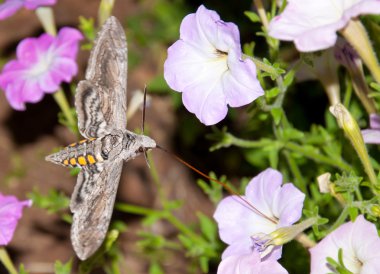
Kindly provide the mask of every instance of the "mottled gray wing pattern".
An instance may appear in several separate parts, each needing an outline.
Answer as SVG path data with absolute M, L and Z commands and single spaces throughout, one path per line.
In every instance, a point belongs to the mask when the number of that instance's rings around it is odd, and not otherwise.
M 86 73 L 85 80 L 80 82 L 77 89 L 76 96 L 76 107 L 78 115 L 78 121 L 79 129 L 82 135 L 88 138 L 93 137 L 101 137 L 111 128 L 122 129 L 126 129 L 127 117 L 126 119 L 127 101 L 126 93 L 127 75 L 127 45 L 124 30 L 115 17 L 111 17 L 105 22 L 96 39 L 94 47 L 91 52 Z
M 78 176 L 76 185 L 71 200 L 70 208 L 73 214 L 73 221 L 71 229 L 71 239 L 75 252 L 82 261 L 91 256 L 101 245 L 106 235 L 112 214 L 115 199 L 122 169 L 123 161 L 104 162 L 104 163 L 86 166 L 82 169 Z

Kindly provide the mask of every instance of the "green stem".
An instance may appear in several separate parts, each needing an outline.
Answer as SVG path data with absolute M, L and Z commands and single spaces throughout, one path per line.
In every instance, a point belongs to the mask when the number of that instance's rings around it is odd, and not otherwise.
M 156 210 L 138 206 L 126 204 L 124 203 L 118 203 L 115 205 L 115 209 L 116 209 L 123 212 L 146 216 L 147 215 L 157 214 L 161 215 L 161 212 Z
M 291 142 L 286 142 L 285 144 L 284 142 L 284 147 L 294 152 L 296 152 L 302 154 L 307 157 L 313 160 L 325 163 L 339 168 L 342 170 L 347 171 L 351 171 L 352 167 L 346 163 L 338 159 L 333 159 L 315 152 L 305 148 L 295 143 Z
M 98 25 L 101 26 L 104 24 L 104 23 L 110 16 L 111 15 L 115 0 L 102 0 L 100 3 L 98 13 Z
M 18 273 L 15 267 L 6 250 L 5 247 L 0 247 L 0 260 L 6 269 L 8 270 L 9 274 L 18 274 Z
M 283 152 L 286 158 L 290 169 L 292 173 L 296 180 L 296 184 L 300 189 L 303 193 L 307 193 L 307 190 L 305 181 L 296 162 L 293 157 L 292 157 L 288 151 L 285 151 Z
M 190 238 L 192 238 L 194 242 L 195 241 L 199 242 L 203 242 L 202 238 L 200 237 L 190 229 L 172 214 L 171 212 L 167 211 L 161 211 L 133 205 L 130 205 L 122 203 L 119 203 L 114 207 L 118 210 L 124 212 L 136 214 L 145 216 L 152 215 L 157 215 L 161 217 L 162 219 L 166 219 L 169 222 L 181 232 Z
M 260 18 L 265 30 L 267 30 L 269 26 L 269 23 L 264 6 L 261 0 L 254 0 L 254 4 L 257 10 L 260 17 Z
M 70 106 L 64 93 L 62 89 L 60 88 L 58 91 L 53 94 L 53 98 L 54 98 L 56 102 L 59 106 L 65 117 L 68 122 L 70 128 L 73 130 L 76 128 L 76 121 L 71 110 Z
M 233 145 L 244 148 L 260 148 L 264 146 L 266 146 L 270 144 L 273 145 L 276 141 L 269 139 L 263 139 L 259 141 L 255 141 L 242 139 L 236 137 L 229 133 L 228 134 L 229 143 L 232 145 Z
M 167 200 L 164 192 L 161 186 L 163 185 L 160 182 L 159 176 L 157 170 L 155 163 L 150 153 L 148 153 L 147 156 L 148 156 L 148 160 L 150 167 L 150 173 L 153 179 L 153 181 L 158 191 L 158 194 L 161 202 Z
M 262 71 L 266 72 L 271 75 L 275 78 L 277 78 L 280 76 L 277 71 L 274 67 L 268 64 L 267 64 L 259 59 L 245 54 L 243 54 L 243 59 L 247 59 L 247 58 L 253 61 L 258 69 Z
M 328 229 L 327 234 L 331 233 L 333 231 L 337 228 L 344 223 L 349 213 L 348 206 L 345 206 L 342 211 L 341 213 L 333 225 Z
M 339 168 L 345 171 L 349 171 L 353 168 L 348 164 L 338 159 L 333 159 L 328 157 L 312 151 L 308 149 L 306 149 L 302 146 L 292 142 L 288 142 L 281 144 L 277 141 L 266 139 L 259 141 L 253 141 L 241 139 L 234 136 L 230 134 L 228 134 L 229 141 L 230 145 L 234 145 L 239 147 L 248 148 L 257 148 L 265 146 L 269 144 L 274 145 L 272 144 L 276 143 L 280 146 L 281 145 L 287 149 L 304 155 L 310 159 L 325 163 Z

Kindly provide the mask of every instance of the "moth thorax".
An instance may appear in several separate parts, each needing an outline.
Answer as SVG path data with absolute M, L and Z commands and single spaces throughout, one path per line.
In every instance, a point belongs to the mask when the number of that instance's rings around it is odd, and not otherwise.
M 101 156 L 104 160 L 108 160 L 110 158 L 114 158 L 115 156 L 116 155 L 121 153 L 123 140 L 123 135 L 121 134 L 115 133 L 117 134 L 108 134 L 101 138 L 101 148 L 100 152 Z

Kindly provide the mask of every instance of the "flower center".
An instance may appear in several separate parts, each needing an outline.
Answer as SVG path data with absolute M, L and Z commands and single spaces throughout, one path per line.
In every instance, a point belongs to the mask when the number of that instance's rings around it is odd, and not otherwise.
M 34 77 L 39 76 L 42 74 L 46 73 L 49 69 L 53 61 L 54 57 L 54 56 L 49 49 L 47 52 L 40 55 L 39 58 L 38 62 L 30 69 L 29 74 L 30 76 Z
M 263 258 L 267 255 L 273 250 L 274 246 L 272 242 L 270 235 L 263 233 L 258 233 L 251 236 L 252 246 L 251 245 L 252 250 L 258 251 L 260 253 L 260 257 Z

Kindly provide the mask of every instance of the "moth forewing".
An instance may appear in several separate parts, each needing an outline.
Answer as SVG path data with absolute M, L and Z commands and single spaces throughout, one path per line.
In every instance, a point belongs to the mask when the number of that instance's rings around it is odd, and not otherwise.
M 95 44 L 91 52 L 85 78 L 99 88 L 99 93 L 102 111 L 107 124 L 119 129 L 125 129 L 127 121 L 126 114 L 127 104 L 127 95 L 126 91 L 127 79 L 127 44 L 125 34 L 123 28 L 115 17 L 110 17 L 104 24 L 95 41 Z

